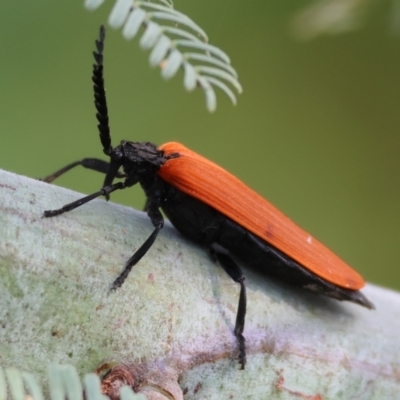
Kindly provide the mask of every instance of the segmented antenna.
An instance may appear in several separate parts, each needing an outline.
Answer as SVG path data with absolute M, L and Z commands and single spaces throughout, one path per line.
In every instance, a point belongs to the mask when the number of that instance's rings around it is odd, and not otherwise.
M 98 52 L 94 51 L 93 54 L 96 62 L 93 66 L 93 71 L 92 80 L 94 84 L 93 88 L 94 90 L 94 102 L 97 110 L 96 117 L 99 123 L 98 127 L 100 139 L 103 147 L 103 150 L 106 155 L 110 155 L 111 151 L 112 151 L 111 140 L 109 125 L 108 111 L 104 84 L 103 69 L 103 54 L 105 35 L 105 27 L 101 24 L 100 29 L 99 40 L 94 41 Z

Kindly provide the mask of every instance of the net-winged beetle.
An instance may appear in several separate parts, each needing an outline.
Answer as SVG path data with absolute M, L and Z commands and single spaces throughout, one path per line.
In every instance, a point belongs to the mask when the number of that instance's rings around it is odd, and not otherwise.
M 359 291 L 364 285 L 363 278 L 327 248 L 295 224 L 268 202 L 227 171 L 178 143 L 168 143 L 160 146 L 147 142 L 122 141 L 115 149 L 111 145 L 111 140 L 103 76 L 103 53 L 105 29 L 102 25 L 99 38 L 96 42 L 97 52 L 93 53 L 96 62 L 93 67 L 94 94 L 100 138 L 104 154 L 111 158 L 109 162 L 94 158 L 87 158 L 70 164 L 42 180 L 49 182 L 78 165 L 106 174 L 102 190 L 57 209 L 43 212 L 45 217 L 52 217 L 72 210 L 102 195 L 108 199 L 111 192 L 127 188 L 139 183 L 147 196 L 146 210 L 155 230 L 127 262 L 125 268 L 112 285 L 113 290 L 121 286 L 132 268 L 146 253 L 154 242 L 164 223 L 160 207 L 177 230 L 185 236 L 207 248 L 212 258 L 220 264 L 231 278 L 241 286 L 234 332 L 239 343 L 239 363 L 243 369 L 246 362 L 245 339 L 243 335 L 247 302 L 246 297 L 245 277 L 234 259 L 235 258 L 254 268 L 313 292 L 325 295 L 338 300 L 346 300 L 373 309 L 373 304 Z M 115 178 L 124 178 L 121 182 L 113 183 Z

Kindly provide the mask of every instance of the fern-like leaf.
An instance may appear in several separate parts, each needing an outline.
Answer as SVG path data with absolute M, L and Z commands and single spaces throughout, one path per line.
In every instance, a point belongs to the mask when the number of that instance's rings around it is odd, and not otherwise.
M 82 384 L 75 368 L 69 365 L 63 366 L 51 364 L 48 369 L 48 383 L 50 396 L 50 400 L 83 400 L 83 394 L 85 393 L 85 400 L 109 400 L 109 398 L 101 393 L 100 379 L 96 374 L 92 373 L 85 375 Z M 46 392 L 37 379 L 30 373 L 22 372 L 15 368 L 6 368 L 4 371 L 0 366 L 0 400 L 25 400 L 28 398 L 35 400 L 44 400 L 43 392 Z M 130 387 L 122 387 L 120 393 L 120 400 L 147 400 L 143 394 L 135 394 Z
M 133 39 L 142 27 L 143 33 L 139 41 L 140 46 L 144 49 L 151 49 L 149 60 L 151 66 L 159 66 L 161 70 L 161 76 L 165 79 L 171 79 L 180 68 L 184 70 L 184 86 L 188 92 L 200 86 L 205 92 L 207 109 L 212 112 L 216 109 L 216 97 L 214 88 L 218 86 L 231 100 L 236 105 L 236 96 L 231 86 L 239 93 L 243 91 L 236 72 L 230 64 L 230 59 L 222 50 L 209 44 L 207 35 L 204 30 L 188 17 L 173 8 L 171 0 L 140 1 L 130 0 L 116 0 L 109 17 L 109 24 L 115 28 L 122 28 L 123 36 L 127 39 Z M 105 0 L 85 0 L 85 7 L 92 10 L 99 7 Z

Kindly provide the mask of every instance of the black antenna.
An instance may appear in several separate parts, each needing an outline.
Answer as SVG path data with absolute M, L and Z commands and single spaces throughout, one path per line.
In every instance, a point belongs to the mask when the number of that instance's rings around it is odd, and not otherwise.
M 103 53 L 105 37 L 105 26 L 101 24 L 100 29 L 99 40 L 94 41 L 98 52 L 94 51 L 93 54 L 96 62 L 93 66 L 93 71 L 92 80 L 94 84 L 93 88 L 94 90 L 94 102 L 97 110 L 96 117 L 99 123 L 98 127 L 100 139 L 103 147 L 103 151 L 106 155 L 110 155 L 111 151 L 112 151 L 111 140 L 109 125 L 108 111 L 105 90 L 103 72 Z

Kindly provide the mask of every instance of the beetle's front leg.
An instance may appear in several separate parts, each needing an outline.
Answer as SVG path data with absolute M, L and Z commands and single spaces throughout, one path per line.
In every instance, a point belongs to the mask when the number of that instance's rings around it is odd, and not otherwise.
M 53 210 L 48 210 L 44 211 L 43 216 L 47 218 L 47 217 L 51 217 L 55 216 L 71 211 L 76 208 L 81 206 L 94 199 L 103 195 L 107 198 L 110 194 L 116 190 L 123 189 L 127 186 L 122 182 L 118 182 L 118 183 L 104 187 L 99 191 L 70 203 L 65 205 L 59 209 Z

